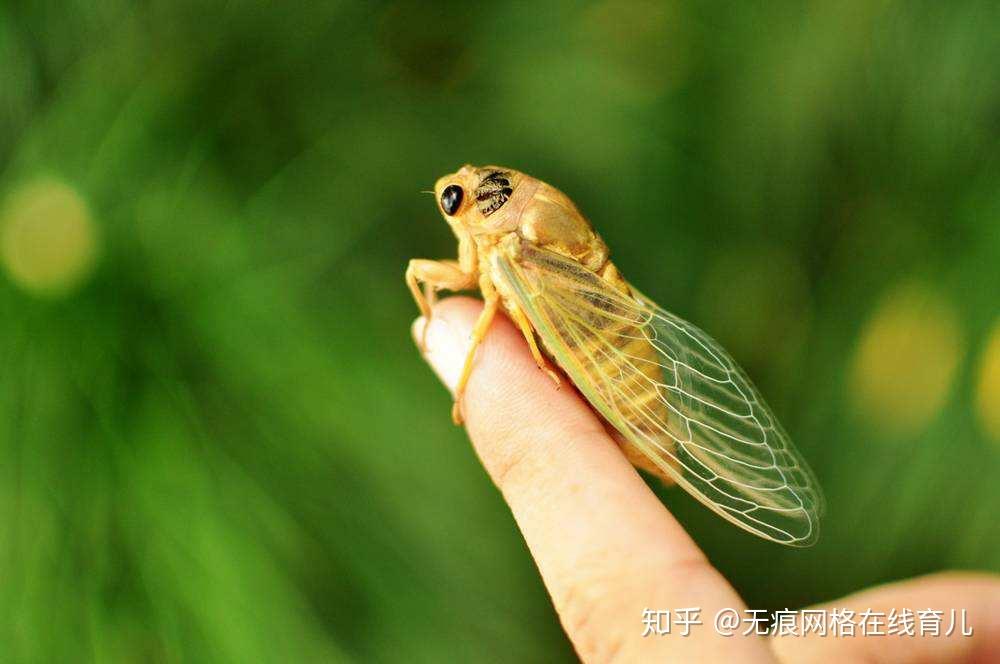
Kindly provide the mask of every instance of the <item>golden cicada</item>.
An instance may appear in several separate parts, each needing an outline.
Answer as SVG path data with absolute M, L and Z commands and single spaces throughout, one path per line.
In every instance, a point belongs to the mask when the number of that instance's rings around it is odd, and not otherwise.
M 816 542 L 823 499 L 816 479 L 761 396 L 729 354 L 700 329 L 660 308 L 625 281 L 609 258 L 608 248 L 570 199 L 558 189 L 522 173 L 498 166 L 467 166 L 438 180 L 434 190 L 441 212 L 459 240 L 458 261 L 411 260 L 405 277 L 424 316 L 429 317 L 436 291 L 479 289 L 486 300 L 456 392 L 455 421 L 460 422 L 459 405 L 477 347 L 499 307 L 503 307 L 523 334 L 538 365 L 558 382 L 558 375 L 548 368 L 545 355 L 558 365 L 607 424 L 632 464 L 668 482 L 676 482 L 716 513 L 753 534 L 780 543 L 803 546 Z

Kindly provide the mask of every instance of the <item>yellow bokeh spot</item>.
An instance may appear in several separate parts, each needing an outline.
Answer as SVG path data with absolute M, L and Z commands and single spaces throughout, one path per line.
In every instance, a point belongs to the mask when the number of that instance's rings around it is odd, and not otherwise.
M 1000 320 L 993 329 L 980 365 L 976 393 L 976 409 L 981 422 L 988 434 L 992 436 L 995 440 L 1000 441 Z
M 914 435 L 923 430 L 946 402 L 961 355 L 961 342 L 958 318 L 951 304 L 931 287 L 923 284 L 905 284 L 894 289 L 886 295 L 863 331 L 854 357 L 849 380 L 853 402 L 862 416 L 885 432 L 899 437 Z
M 26 290 L 39 295 L 58 295 L 67 293 L 80 284 L 90 273 L 94 265 L 97 251 L 96 230 L 88 207 L 77 191 L 60 181 L 46 178 L 29 182 L 15 189 L 8 197 L 0 214 L 0 255 L 5 269 L 13 281 Z

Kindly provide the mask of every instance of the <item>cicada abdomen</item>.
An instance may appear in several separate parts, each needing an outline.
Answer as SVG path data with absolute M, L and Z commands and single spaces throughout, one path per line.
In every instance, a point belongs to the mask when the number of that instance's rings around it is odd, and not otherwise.
M 559 365 L 567 361 L 578 367 L 589 367 L 588 373 L 596 384 L 609 383 L 604 391 L 609 413 L 602 413 L 611 425 L 609 429 L 631 463 L 671 484 L 674 478 L 661 466 L 655 463 L 650 452 L 624 435 L 620 430 L 623 423 L 632 431 L 660 448 L 660 453 L 672 447 L 673 439 L 668 427 L 670 410 L 660 391 L 676 380 L 673 368 L 662 363 L 649 326 L 652 314 L 637 308 L 630 286 L 622 279 L 613 263 L 607 260 L 598 272 L 524 242 L 517 254 L 523 258 L 523 269 L 547 274 L 550 281 L 553 275 L 559 275 L 575 288 L 561 291 L 555 287 L 544 292 L 554 305 L 575 311 L 574 325 L 567 325 L 557 317 L 552 318 L 552 335 L 539 335 L 545 351 Z M 564 300 L 569 293 L 577 293 L 572 302 Z

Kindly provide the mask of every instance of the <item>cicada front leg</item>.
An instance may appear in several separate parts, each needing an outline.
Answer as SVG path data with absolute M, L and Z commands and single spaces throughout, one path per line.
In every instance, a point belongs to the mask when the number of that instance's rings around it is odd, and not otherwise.
M 449 260 L 438 261 L 422 259 L 414 259 L 409 262 L 405 278 L 412 295 L 425 320 L 420 342 L 421 351 L 425 350 L 425 336 L 432 313 L 432 309 L 438 290 L 450 290 L 454 291 L 471 289 L 476 286 L 476 274 L 463 270 L 459 261 Z M 424 289 L 420 289 L 423 283 Z
M 459 239 L 458 260 L 439 260 L 413 259 L 409 262 L 405 278 L 412 295 L 425 320 L 419 344 L 421 351 L 425 350 L 426 331 L 432 314 L 432 308 L 436 300 L 436 293 L 440 290 L 456 291 L 473 289 L 476 285 L 478 273 L 477 266 L 477 254 L 475 245 L 470 238 L 464 237 Z M 421 283 L 425 287 L 421 291 Z

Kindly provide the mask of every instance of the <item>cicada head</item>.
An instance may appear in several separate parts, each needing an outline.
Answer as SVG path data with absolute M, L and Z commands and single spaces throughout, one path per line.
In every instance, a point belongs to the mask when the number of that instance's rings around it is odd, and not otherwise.
M 498 166 L 478 166 L 465 165 L 456 172 L 440 178 L 435 185 L 435 192 L 440 210 L 449 224 L 472 235 L 503 233 L 516 229 L 522 212 L 538 187 L 538 181 L 515 170 Z
M 440 178 L 435 185 L 435 192 L 442 214 L 459 237 L 470 236 L 483 239 L 516 231 L 527 241 L 572 257 L 591 268 L 601 267 L 608 254 L 606 246 L 574 204 L 565 194 L 554 187 L 515 170 L 498 166 L 477 166 L 466 165 L 454 173 Z

